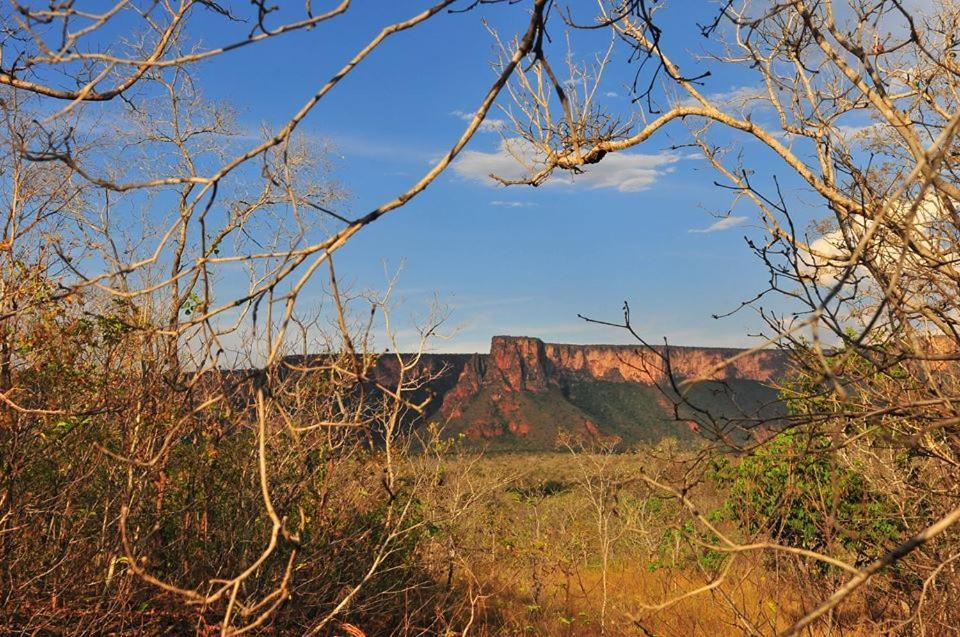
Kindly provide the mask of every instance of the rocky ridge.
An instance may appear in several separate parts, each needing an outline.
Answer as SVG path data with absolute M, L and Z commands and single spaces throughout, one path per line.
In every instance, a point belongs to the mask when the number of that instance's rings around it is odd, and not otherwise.
M 448 389 L 435 395 L 435 417 L 448 425 L 448 430 L 475 440 L 526 441 L 536 438 L 542 446 L 561 428 L 594 439 L 633 437 L 645 438 L 647 432 L 631 430 L 631 417 L 639 428 L 652 419 L 677 422 L 671 403 L 658 388 L 668 385 L 668 371 L 663 359 L 652 351 L 632 346 L 553 344 L 529 337 L 496 336 L 492 340 L 490 353 L 447 361 L 448 372 L 457 378 Z M 669 347 L 669 367 L 677 378 L 706 378 L 730 392 L 728 403 L 749 394 L 749 401 L 759 408 L 761 401 L 775 402 L 775 391 L 768 386 L 786 371 L 786 355 L 776 351 L 746 352 L 734 348 Z M 692 431 L 699 426 L 692 419 L 685 423 Z M 619 426 L 613 426 L 609 420 L 622 420 Z

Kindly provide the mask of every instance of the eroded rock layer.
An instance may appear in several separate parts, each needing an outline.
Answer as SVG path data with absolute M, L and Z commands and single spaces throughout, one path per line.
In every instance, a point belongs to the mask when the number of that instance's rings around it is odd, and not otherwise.
M 511 446 L 548 447 L 562 430 L 595 440 L 653 441 L 666 435 L 686 435 L 702 427 L 695 417 L 685 417 L 669 397 L 668 371 L 678 379 L 698 378 L 708 381 L 698 390 L 700 402 L 726 420 L 739 415 L 745 422 L 779 414 L 774 383 L 786 370 L 786 357 L 778 351 L 747 352 L 730 348 L 673 347 L 656 350 L 627 346 L 553 344 L 529 337 L 495 336 L 488 355 L 478 354 L 449 367 L 457 380 L 445 391 L 435 396 L 436 418 L 446 423 L 448 431 L 475 440 L 491 440 Z

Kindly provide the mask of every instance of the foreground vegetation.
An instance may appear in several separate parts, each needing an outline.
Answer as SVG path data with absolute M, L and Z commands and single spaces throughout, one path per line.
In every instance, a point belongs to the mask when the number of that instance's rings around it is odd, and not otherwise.
M 788 433 L 757 458 L 718 460 L 682 495 L 661 487 L 698 473 L 699 453 L 666 440 L 659 446 L 621 454 L 599 453 L 569 448 L 553 454 L 500 454 L 454 463 L 471 465 L 471 483 L 491 489 L 486 497 L 447 528 L 453 577 L 477 599 L 477 626 L 479 634 L 658 635 L 772 634 L 786 629 L 819 602 L 822 588 L 839 585 L 847 576 L 842 567 L 821 562 L 815 553 L 841 543 L 852 564 L 862 563 L 894 542 L 904 523 L 883 486 L 872 481 L 856 463 L 796 453 L 808 444 Z M 873 635 L 903 629 L 904 609 L 910 607 L 911 564 L 886 579 L 873 590 L 859 595 L 812 634 Z M 948 598 L 931 630 L 935 635 L 956 620 Z M 806 555 L 791 549 L 765 555 L 758 545 L 775 546 L 809 549 Z M 822 508 L 824 500 L 834 499 L 836 518 Z M 693 516 L 683 502 L 693 498 L 700 508 Z M 705 605 L 697 593 L 706 594 L 711 602 Z
M 3 4 L 0 21 L 0 632 L 16 634 L 517 634 L 957 634 L 960 630 L 960 479 L 960 139 L 959 8 L 955 2 L 909 3 L 892 0 L 726 0 L 695 16 L 696 3 L 674 2 L 680 18 L 662 21 L 667 1 L 438 0 L 391 24 L 353 24 L 342 32 L 374 34 L 286 111 L 290 117 L 252 133 L 236 123 L 236 105 L 208 101 L 199 67 L 247 46 L 272 51 L 262 42 L 353 20 L 350 3 L 304 3 L 120 0 L 100 10 L 65 2 Z M 433 315 L 408 333 L 420 336 L 384 379 L 370 372 L 379 353 L 400 351 L 388 295 L 342 291 L 333 262 L 338 250 L 383 216 L 396 215 L 453 164 L 496 106 L 504 107 L 502 151 L 519 162 L 498 184 L 538 186 L 559 175 L 576 177 L 623 151 L 697 152 L 731 198 L 717 224 L 736 222 L 749 204 L 755 223 L 746 245 L 767 272 L 767 286 L 732 306 L 757 313 L 766 327 L 758 346 L 782 348 L 794 363 L 780 390 L 790 412 L 772 428 L 763 418 L 700 411 L 691 399 L 703 378 L 678 378 L 666 350 L 649 347 L 624 305 L 622 319 L 598 321 L 621 327 L 651 352 L 675 415 L 696 419 L 703 446 L 612 455 L 589 440 L 559 440 L 561 455 L 472 458 L 426 427 L 408 428 L 432 379 L 417 362 L 445 317 Z M 348 210 L 325 144 L 300 133 L 306 118 L 388 41 L 444 16 L 489 10 L 517 11 L 514 33 L 492 34 L 499 55 L 462 131 L 408 186 L 358 214 Z M 694 27 L 706 50 L 693 56 L 671 36 L 677 27 Z M 630 93 L 618 108 L 594 99 L 612 89 Z M 426 39 L 425 70 L 442 51 Z M 739 88 L 706 84 L 715 77 L 738 79 Z M 613 65 L 628 86 L 606 86 Z M 246 76 L 237 100 L 260 87 Z M 433 76 L 411 67 L 411 81 Z M 299 302 L 308 290 L 320 307 Z
M 826 450 L 824 439 L 794 430 L 775 436 L 761 451 L 743 457 L 671 440 L 625 451 L 585 446 L 581 439 L 560 439 L 555 453 L 484 453 L 441 438 L 430 428 L 390 459 L 384 447 L 348 446 L 325 430 L 318 436 L 277 426 L 266 447 L 283 471 L 270 477 L 272 501 L 284 511 L 276 550 L 263 554 L 263 539 L 272 533 L 260 515 L 263 493 L 256 473 L 256 423 L 220 433 L 216 418 L 166 449 L 163 468 L 131 494 L 130 468 L 116 462 L 108 448 L 117 444 L 94 419 L 76 423 L 54 420 L 36 442 L 45 452 L 28 454 L 14 484 L 22 506 L 9 529 L 44 529 L 43 533 L 18 533 L 5 546 L 7 588 L 0 624 L 4 632 L 71 634 L 217 632 L 224 605 L 236 604 L 240 617 L 264 618 L 254 628 L 271 633 L 374 635 L 720 635 L 771 634 L 788 628 L 819 602 L 823 589 L 841 585 L 852 566 L 867 563 L 894 543 L 909 523 L 917 504 L 899 499 L 860 455 Z M 808 634 L 874 635 L 908 626 L 923 562 L 909 559 Z M 234 599 L 177 604 L 187 582 L 222 580 L 254 563 Z M 953 587 L 924 589 L 926 622 L 933 635 L 957 620 Z M 271 615 L 258 614 L 269 603 Z

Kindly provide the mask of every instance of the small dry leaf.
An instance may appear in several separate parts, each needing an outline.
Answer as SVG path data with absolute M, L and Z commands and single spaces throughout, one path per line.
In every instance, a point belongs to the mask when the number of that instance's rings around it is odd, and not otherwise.
M 340 628 L 345 632 L 346 636 L 351 637 L 367 637 L 365 633 L 358 627 L 352 624 L 348 623 L 341 623 Z

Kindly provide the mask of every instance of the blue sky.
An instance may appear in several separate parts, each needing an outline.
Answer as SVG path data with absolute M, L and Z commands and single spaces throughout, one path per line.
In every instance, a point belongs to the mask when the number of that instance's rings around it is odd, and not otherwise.
M 623 300 L 630 300 L 636 326 L 646 338 L 690 345 L 748 345 L 760 324 L 751 312 L 716 321 L 710 315 L 729 310 L 764 287 L 766 272 L 744 244 L 744 234 L 752 234 L 753 210 L 744 205 L 735 215 L 746 217 L 712 227 L 726 209 L 731 195 L 713 185 L 716 176 L 703 161 L 668 148 L 685 137 L 674 127 L 628 155 L 608 157 L 586 180 L 537 188 L 496 186 L 482 177 L 490 166 L 502 166 L 499 133 L 479 132 L 460 161 L 417 199 L 366 229 L 335 257 L 339 276 L 355 289 L 382 288 L 401 264 L 395 318 L 403 330 L 437 298 L 449 308 L 448 339 L 433 343 L 435 351 L 486 351 L 492 334 L 521 334 L 559 342 L 629 342 L 626 334 L 579 321 L 577 313 L 616 320 Z M 494 43 L 481 19 L 485 19 L 506 38 L 526 27 L 526 3 L 503 3 L 464 14 L 442 15 L 390 40 L 326 98 L 304 124 L 303 132 L 333 142 L 335 175 L 351 195 L 339 208 L 346 214 L 360 214 L 405 190 L 457 139 L 466 124 L 461 115 L 473 112 L 493 78 Z M 286 36 L 215 59 L 202 68 L 208 96 L 236 103 L 244 127 L 281 124 L 381 26 L 412 15 L 427 3 L 357 0 L 345 16 L 314 30 Z M 664 14 L 665 25 L 673 26 L 669 48 L 682 59 L 705 46 L 686 2 L 682 13 Z M 631 75 L 607 75 L 603 98 L 614 112 L 630 108 L 626 87 Z M 720 93 L 756 85 L 756 79 L 733 72 L 711 76 L 704 90 Z M 573 41 L 574 55 L 583 55 L 607 44 L 606 35 L 579 33 Z M 557 20 L 550 50 L 558 62 L 567 53 L 563 32 Z M 613 64 L 630 73 L 626 49 L 615 50 Z M 771 174 L 787 172 L 747 145 Z M 206 44 L 221 42 L 211 32 Z

